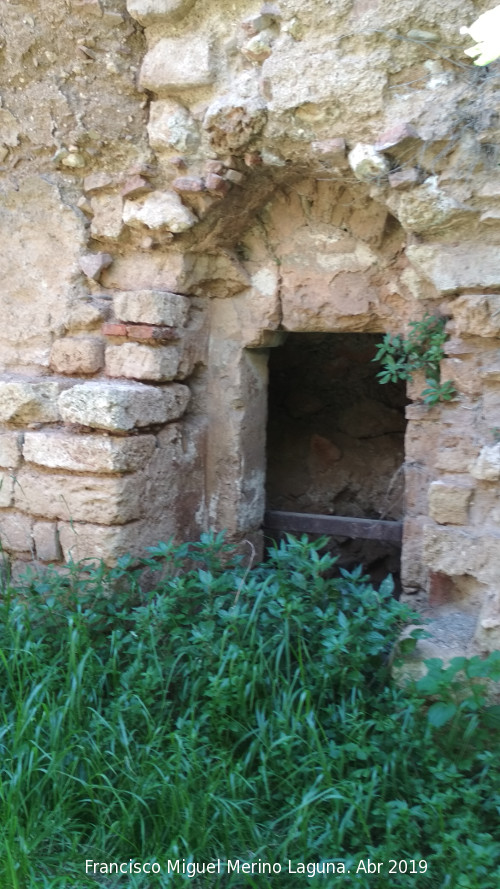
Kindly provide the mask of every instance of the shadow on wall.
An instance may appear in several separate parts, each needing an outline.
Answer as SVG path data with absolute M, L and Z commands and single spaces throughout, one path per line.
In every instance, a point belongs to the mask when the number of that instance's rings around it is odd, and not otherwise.
M 399 520 L 403 517 L 404 480 L 403 475 L 406 390 L 404 383 L 381 386 L 375 377 L 379 366 L 372 361 L 381 334 L 296 334 L 289 334 L 284 345 L 270 351 L 269 398 L 267 440 L 267 509 L 374 519 Z M 346 567 L 361 563 L 376 581 L 389 572 L 399 576 L 400 546 L 375 540 L 350 540 L 346 538 L 332 538 L 332 548 L 339 557 L 339 564 Z

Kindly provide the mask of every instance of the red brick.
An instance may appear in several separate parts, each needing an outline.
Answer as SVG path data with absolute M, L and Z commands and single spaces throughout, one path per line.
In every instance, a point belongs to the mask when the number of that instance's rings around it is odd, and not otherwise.
M 109 336 L 127 336 L 127 325 L 122 323 L 116 322 L 105 322 L 102 326 L 101 330 L 104 335 Z
M 417 133 L 414 127 L 410 124 L 406 122 L 398 122 L 393 127 L 381 134 L 378 140 L 375 144 L 375 148 L 378 150 L 383 151 L 400 144 L 409 139 L 413 139 L 417 138 Z
M 206 186 L 208 190 L 214 193 L 221 195 L 225 195 L 230 187 L 227 181 L 217 174 L 213 173 L 207 175 L 206 180 Z
M 223 163 L 218 160 L 210 160 L 205 163 L 205 167 L 204 167 L 206 174 L 214 173 L 217 174 L 222 174 L 225 168 Z
M 204 181 L 199 177 L 191 177 L 187 176 L 185 177 L 177 177 L 172 183 L 172 187 L 179 192 L 191 193 L 205 191 L 205 186 Z
M 135 175 L 126 180 L 121 191 L 122 196 L 131 199 L 145 194 L 151 191 L 152 187 L 148 181 L 142 175 Z
M 175 329 L 170 327 L 155 325 L 128 324 L 126 326 L 129 339 L 141 341 L 153 340 L 159 342 L 169 341 L 176 338 L 177 334 Z
M 441 572 L 431 572 L 429 580 L 429 606 L 436 607 L 451 603 L 457 599 L 455 585 L 451 577 Z

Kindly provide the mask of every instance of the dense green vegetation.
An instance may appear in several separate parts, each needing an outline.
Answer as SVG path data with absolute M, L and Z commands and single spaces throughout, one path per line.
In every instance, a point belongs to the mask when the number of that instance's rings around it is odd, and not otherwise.
M 393 598 L 390 578 L 376 592 L 359 570 L 333 577 L 332 560 L 317 543 L 292 539 L 272 550 L 268 561 L 250 572 L 221 538 L 206 537 L 199 544 L 154 546 L 139 566 L 124 558 L 115 570 L 72 565 L 66 574 L 33 575 L 15 589 L 7 582 L 0 605 L 0 886 L 4 889 L 71 889 L 90 887 L 291 887 L 397 887 L 498 889 L 500 874 L 500 774 L 498 708 L 485 705 L 481 676 L 500 677 L 500 654 L 485 661 L 459 659 L 447 669 L 432 661 L 427 677 L 401 691 L 390 682 L 390 657 L 401 627 L 414 616 Z M 168 859 L 191 864 L 222 860 L 281 863 L 281 874 L 236 872 L 192 877 L 167 873 Z M 85 873 L 85 862 L 126 862 L 158 862 L 161 874 L 119 876 Z M 349 873 L 301 875 L 298 863 L 326 862 L 342 862 Z M 377 877 L 364 871 L 368 861 L 385 863 Z

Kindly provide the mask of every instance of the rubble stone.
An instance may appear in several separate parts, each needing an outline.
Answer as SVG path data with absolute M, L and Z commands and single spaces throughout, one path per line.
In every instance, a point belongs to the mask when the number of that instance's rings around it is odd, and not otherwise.
M 105 239 L 111 239 L 115 240 L 119 238 L 122 232 L 123 226 L 122 214 L 123 208 L 123 200 L 119 195 L 97 194 L 91 198 L 91 207 L 93 212 L 93 216 L 91 226 L 91 232 L 94 238 L 98 240 Z
M 125 201 L 123 213 L 123 221 L 130 227 L 139 228 L 143 225 L 152 230 L 160 230 L 164 229 L 176 233 L 183 232 L 195 225 L 198 220 L 192 211 L 185 207 L 175 191 L 169 192 L 155 192 L 140 201 Z
M 172 99 L 153 101 L 150 106 L 150 118 L 147 127 L 150 145 L 156 151 L 174 150 L 181 153 L 191 154 L 198 148 L 200 141 L 199 127 L 188 110 L 180 103 Z
M 155 46 L 147 52 L 140 71 L 139 84 L 142 89 L 147 89 L 158 93 L 189 89 L 210 84 L 214 78 L 214 73 L 210 42 L 203 36 L 199 34 L 187 37 L 171 38 L 161 38 Z
M 35 431 L 26 433 L 23 449 L 25 461 L 49 468 L 75 472 L 106 473 L 121 473 L 135 471 L 143 467 L 151 457 L 155 448 L 155 437 L 151 435 L 141 435 L 124 438 L 110 436 L 77 434 L 61 431 Z
M 127 10 L 130 16 L 135 19 L 142 25 L 146 27 L 154 24 L 173 21 L 181 18 L 188 13 L 193 6 L 196 0 L 127 0 Z
M 348 158 L 349 164 L 356 178 L 362 181 L 368 182 L 379 179 L 387 176 L 390 168 L 387 159 L 372 145 L 359 143 L 348 153 Z
M 113 257 L 108 253 L 90 253 L 80 257 L 80 268 L 86 276 L 96 281 L 98 281 L 103 270 L 109 267 L 113 261 Z

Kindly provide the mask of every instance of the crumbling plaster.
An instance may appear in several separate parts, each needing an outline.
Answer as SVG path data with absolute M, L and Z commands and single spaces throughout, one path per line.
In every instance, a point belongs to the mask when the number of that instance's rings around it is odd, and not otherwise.
M 279 345 L 285 332 L 402 332 L 427 311 L 448 315 L 450 337 L 442 375 L 455 381 L 456 399 L 430 409 L 421 403 L 419 385 L 410 386 L 406 448 L 406 503 L 403 569 L 406 592 L 437 607 L 459 607 L 478 614 L 475 644 L 485 649 L 500 645 L 498 431 L 500 427 L 499 290 L 500 193 L 497 66 L 479 72 L 465 59 L 460 31 L 491 4 L 459 0 L 283 0 L 267 3 L 239 0 L 52 0 L 48 5 L 22 0 L 0 8 L 0 226 L 2 230 L 0 360 L 0 539 L 16 565 L 88 556 L 110 561 L 169 535 L 193 536 L 209 526 L 227 529 L 232 536 L 258 538 L 264 507 L 265 429 L 268 349 Z

